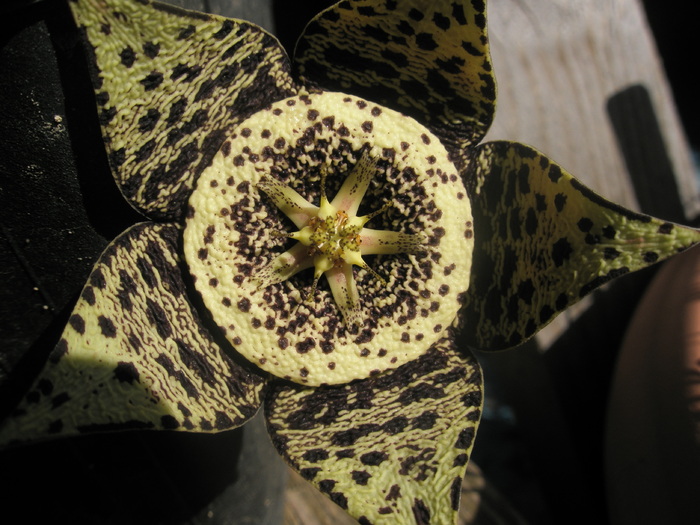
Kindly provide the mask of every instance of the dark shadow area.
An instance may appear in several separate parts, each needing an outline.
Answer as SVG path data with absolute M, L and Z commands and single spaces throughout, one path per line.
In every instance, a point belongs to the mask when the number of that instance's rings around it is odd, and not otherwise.
M 669 80 L 680 117 L 692 147 L 697 151 L 700 147 L 700 121 L 697 117 L 700 110 L 700 104 L 697 94 L 696 70 L 688 59 L 696 48 L 695 38 L 697 30 L 697 5 L 691 2 L 675 3 L 671 9 L 666 2 L 656 0 L 643 0 L 648 22 L 653 32 L 656 44 L 663 61 L 663 66 Z
M 609 97 L 606 109 L 616 137 L 619 149 L 622 154 L 635 191 L 636 198 L 642 212 L 673 222 L 682 223 L 686 220 L 672 164 L 666 149 L 657 117 L 647 88 L 642 85 L 633 85 Z
M 136 524 L 187 523 L 236 480 L 243 432 L 236 431 L 213 435 L 199 435 L 170 432 L 133 431 L 60 440 L 6 451 L 0 454 L 3 475 L 0 492 L 7 515 L 22 516 L 24 521 L 32 523 L 67 523 L 78 524 L 123 523 Z
M 604 525 L 608 520 L 605 488 L 603 439 L 608 396 L 615 362 L 625 331 L 637 303 L 657 269 L 650 268 L 622 278 L 593 294 L 594 304 L 575 320 L 561 337 L 555 341 L 544 354 L 534 340 L 514 349 L 492 353 L 478 352 L 478 358 L 484 369 L 487 397 L 502 413 L 485 410 L 473 456 L 487 477 L 529 522 L 537 525 L 551 523 L 593 523 Z
M 4 20 L 1 32 L 5 40 L 0 52 L 0 142 L 3 152 L 0 158 L 0 217 L 3 245 L 1 271 L 4 284 L 0 295 L 0 314 L 4 320 L 0 334 L 0 391 L 3 401 L 8 399 L 3 386 L 21 358 L 43 362 L 43 358 L 57 340 L 45 341 L 45 337 L 65 315 L 84 283 L 94 260 L 108 242 L 92 228 L 85 212 L 73 160 L 71 138 L 66 129 L 62 92 L 54 52 L 45 22 L 54 15 L 56 3 L 34 5 Z
M 0 274 L 4 283 L 0 296 L 0 314 L 4 320 L 0 333 L 0 415 L 5 415 L 34 376 L 59 337 L 64 323 L 87 277 L 94 261 L 114 235 L 140 218 L 124 200 L 115 185 L 108 168 L 96 116 L 94 98 L 74 28 L 64 2 L 42 2 L 14 12 L 2 22 L 3 43 L 0 51 L 0 141 L 3 151 L 0 161 L 0 217 L 2 249 Z
M 299 37 L 309 21 L 317 14 L 337 2 L 330 0 L 310 0 L 303 2 L 291 2 L 284 0 L 272 0 L 272 6 L 276 30 L 276 35 L 287 52 L 290 58 L 293 58 L 295 45 Z
M 65 1 L 40 2 L 22 1 L 3 4 L 0 25 L 0 221 L 0 318 L 0 418 L 11 411 L 54 347 L 95 260 L 113 237 L 141 218 L 122 198 L 109 172 L 86 61 Z M 280 495 L 284 481 L 284 467 L 272 448 L 260 419 L 246 428 L 213 435 L 136 431 L 76 438 L 0 451 L 0 494 L 6 514 L 32 523 L 59 522 L 82 524 L 119 523 L 141 524 L 174 523 L 277 523 L 281 514 Z
M 90 224 L 102 237 L 111 240 L 133 224 L 147 219 L 133 209 L 120 192 L 114 180 L 108 163 L 106 150 L 101 134 L 96 103 L 88 64 L 85 51 L 80 41 L 80 32 L 75 27 L 70 12 L 65 3 L 59 3 L 55 15 L 47 20 L 52 45 L 55 50 L 60 82 L 65 102 L 66 126 L 71 140 L 73 156 L 84 207 Z

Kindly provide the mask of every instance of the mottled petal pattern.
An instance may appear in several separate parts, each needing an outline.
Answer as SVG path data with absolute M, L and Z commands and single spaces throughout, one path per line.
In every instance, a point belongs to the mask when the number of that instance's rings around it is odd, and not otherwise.
M 96 264 L 58 344 L 34 385 L 11 417 L 0 426 L 0 443 L 88 432 L 140 428 L 211 432 L 229 429 L 244 424 L 259 408 L 264 382 L 263 377 L 232 361 L 210 335 L 188 298 L 178 254 L 180 229 L 174 226 L 143 223 L 132 227 L 110 244 Z
M 277 40 L 257 26 L 243 21 L 183 10 L 161 3 L 114 0 L 72 0 L 70 4 L 78 25 L 83 29 L 90 58 L 100 122 L 113 173 L 123 195 L 138 210 L 153 219 L 175 220 L 182 217 L 187 199 L 198 175 L 207 165 L 233 127 L 244 118 L 272 102 L 291 95 L 296 89 L 289 73 L 289 60 Z
M 518 143 L 495 142 L 482 145 L 476 150 L 466 173 L 473 209 L 476 238 L 473 269 L 463 317 L 465 336 L 470 344 L 481 349 L 501 349 L 517 345 L 529 338 L 561 312 L 598 287 L 614 278 L 650 265 L 700 242 L 700 231 L 658 220 L 626 209 L 603 199 L 538 151 Z
M 453 154 L 453 160 L 461 169 L 468 156 L 468 149 L 483 138 L 493 118 L 496 98 L 495 78 L 492 72 L 487 36 L 485 4 L 483 0 L 460 1 L 450 0 L 423 1 L 415 0 L 345 0 L 317 15 L 306 28 L 295 49 L 295 62 L 304 81 L 333 90 L 352 93 L 399 111 L 416 119 L 431 129 Z
M 480 416 L 483 392 L 480 368 L 474 357 L 457 350 L 450 336 L 438 342 L 427 354 L 399 368 L 376 377 L 337 387 L 304 388 L 300 386 L 277 385 L 266 399 L 266 413 L 270 434 L 277 449 L 290 465 L 362 524 L 455 524 L 461 486 Z
M 200 178 L 191 199 L 184 239 L 185 256 L 205 305 L 236 350 L 257 365 L 279 377 L 310 385 L 343 383 L 398 366 L 424 353 L 453 324 L 469 279 L 472 239 L 472 222 L 466 190 L 441 141 L 412 119 L 354 96 L 326 92 L 287 98 L 241 123 Z M 316 271 L 299 271 L 299 252 L 289 244 L 307 244 L 312 235 L 305 226 L 299 231 L 305 206 L 296 195 L 314 205 L 315 219 L 344 222 L 346 216 L 328 212 L 336 206 L 358 214 L 346 217 L 349 225 L 382 210 L 366 223 L 372 227 L 367 255 L 360 245 L 356 260 L 335 266 L 311 252 Z M 268 194 L 272 177 L 283 183 Z M 321 198 L 324 185 L 329 198 Z

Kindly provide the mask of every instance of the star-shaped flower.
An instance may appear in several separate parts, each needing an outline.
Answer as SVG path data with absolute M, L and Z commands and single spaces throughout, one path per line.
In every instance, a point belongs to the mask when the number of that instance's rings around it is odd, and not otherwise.
M 142 428 L 213 432 L 241 426 L 264 404 L 270 435 L 279 453 L 299 472 L 362 523 L 454 522 L 461 484 L 481 412 L 482 384 L 480 369 L 465 345 L 494 350 L 519 344 L 571 304 L 607 280 L 657 261 L 699 241 L 698 232 L 626 210 L 597 196 L 536 150 L 516 143 L 496 142 L 477 146 L 492 121 L 495 99 L 483 2 L 371 0 L 343 1 L 318 15 L 307 27 L 295 51 L 296 77 L 277 40 L 251 24 L 139 0 L 77 0 L 70 5 L 87 40 L 103 133 L 115 179 L 126 199 L 153 222 L 137 224 L 115 239 L 97 262 L 48 364 L 13 415 L 0 426 L 0 440 L 6 443 L 93 431 Z

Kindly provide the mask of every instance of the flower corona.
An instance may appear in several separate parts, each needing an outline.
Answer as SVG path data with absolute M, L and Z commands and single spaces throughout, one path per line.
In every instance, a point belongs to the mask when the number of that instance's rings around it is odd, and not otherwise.
M 262 287 L 288 278 L 305 268 L 314 267 L 314 280 L 311 290 L 307 295 L 307 300 L 312 301 L 318 281 L 322 275 L 326 274 L 336 303 L 339 307 L 346 322 L 351 327 L 361 326 L 360 299 L 352 269 L 353 264 L 363 268 L 385 285 L 387 281 L 365 262 L 363 255 L 380 254 L 419 253 L 422 244 L 420 235 L 383 230 L 374 230 L 364 227 L 368 222 L 391 207 L 391 200 L 379 209 L 364 216 L 358 216 L 357 212 L 370 182 L 379 167 L 364 153 L 352 170 L 333 200 L 329 201 L 326 195 L 325 186 L 328 169 L 324 164 L 321 169 L 320 188 L 320 203 L 318 207 L 307 204 L 299 194 L 289 187 L 268 177 L 263 178 L 258 186 L 292 221 L 296 217 L 303 217 L 301 229 L 287 236 L 299 242 L 294 247 L 275 258 L 270 267 L 262 272 L 268 279 L 259 279 Z

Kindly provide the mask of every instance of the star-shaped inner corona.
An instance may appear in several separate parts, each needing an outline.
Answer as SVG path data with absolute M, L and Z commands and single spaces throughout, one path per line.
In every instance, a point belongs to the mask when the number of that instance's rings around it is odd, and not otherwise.
M 363 255 L 381 254 L 418 253 L 421 249 L 421 235 L 365 228 L 368 222 L 391 207 L 390 201 L 374 212 L 361 216 L 356 214 L 372 179 L 379 168 L 365 153 L 351 171 L 333 200 L 329 202 L 325 189 L 327 166 L 322 166 L 319 207 L 312 205 L 291 188 L 270 177 L 264 177 L 258 185 L 284 214 L 301 229 L 288 235 L 299 243 L 279 256 L 267 267 L 262 270 L 257 278 L 262 286 L 267 286 L 284 280 L 307 268 L 314 267 L 314 283 L 306 299 L 312 301 L 318 281 L 322 275 L 326 275 L 334 300 L 341 312 L 349 330 L 362 325 L 360 300 L 352 266 L 356 265 L 370 272 L 382 283 L 387 282 L 364 261 Z
M 278 102 L 246 119 L 236 128 L 198 180 L 190 200 L 184 237 L 184 254 L 195 284 L 210 315 L 234 349 L 258 366 L 282 378 L 309 385 L 336 384 L 367 377 L 397 367 L 424 354 L 454 322 L 469 281 L 473 240 L 471 209 L 466 190 L 443 144 L 426 128 L 411 118 L 371 102 L 340 93 L 325 92 L 292 97 Z

